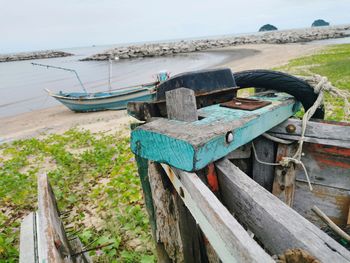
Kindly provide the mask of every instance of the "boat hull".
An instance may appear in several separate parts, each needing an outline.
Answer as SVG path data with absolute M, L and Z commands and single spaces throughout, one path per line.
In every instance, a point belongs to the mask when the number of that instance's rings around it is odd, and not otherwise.
M 108 96 L 104 97 L 90 98 L 75 98 L 67 97 L 56 95 L 51 95 L 53 97 L 64 105 L 71 110 L 77 112 L 88 112 L 108 110 L 119 110 L 126 109 L 128 102 L 133 101 L 151 101 L 155 98 L 155 94 L 148 89 L 144 89 L 136 92 L 134 91 L 130 93 L 121 94 Z

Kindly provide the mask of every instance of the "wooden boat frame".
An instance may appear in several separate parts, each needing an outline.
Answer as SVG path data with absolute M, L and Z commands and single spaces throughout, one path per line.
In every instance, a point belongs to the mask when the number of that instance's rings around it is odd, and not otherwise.
M 253 139 L 259 161 L 274 163 L 294 152 L 295 144 L 287 145 L 271 141 L 260 135 L 265 132 L 283 138 L 296 141 L 300 138 L 301 121 L 292 118 L 288 120 L 298 108 L 298 104 L 290 97 L 279 97 L 274 104 L 254 111 L 250 114 L 237 115 L 239 120 L 235 122 L 231 117 L 237 113 L 237 109 L 224 109 L 217 104 L 229 98 L 222 95 L 223 90 L 219 90 L 205 97 L 206 105 L 201 108 L 192 89 L 180 88 L 166 92 L 166 102 L 141 102 L 129 103 L 128 110 L 131 115 L 146 122 L 136 127 L 131 133 L 131 149 L 135 153 L 158 256 L 159 262 L 264 262 L 274 262 L 272 255 L 300 253 L 320 262 L 350 262 L 350 252 L 320 229 L 326 226 L 310 209 L 316 205 L 336 223 L 342 227 L 349 225 L 350 189 L 350 125 L 346 123 L 319 121 L 310 121 L 306 132 L 303 162 L 309 171 L 314 189 L 311 193 L 302 170 L 293 165 L 289 167 L 262 165 L 252 154 L 251 142 Z M 242 129 L 249 132 L 249 136 L 239 133 Z M 235 93 L 232 88 L 231 97 Z

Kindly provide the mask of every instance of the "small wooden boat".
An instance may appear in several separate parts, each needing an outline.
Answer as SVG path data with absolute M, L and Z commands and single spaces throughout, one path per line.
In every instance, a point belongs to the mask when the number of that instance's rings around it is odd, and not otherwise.
M 86 112 L 106 110 L 116 110 L 125 109 L 128 102 L 133 101 L 152 101 L 155 95 L 155 91 L 157 84 L 157 82 L 154 83 L 146 84 L 114 91 L 110 91 L 93 93 L 78 92 L 66 93 L 61 91 L 58 93 L 54 93 L 48 90 L 49 95 L 57 100 L 71 110 L 77 112 Z
M 62 91 L 55 93 L 45 88 L 49 95 L 57 100 L 71 110 L 77 112 L 87 112 L 107 110 L 117 110 L 126 109 L 127 103 L 131 101 L 152 101 L 155 97 L 157 85 L 169 78 L 169 73 L 165 71 L 159 72 L 156 76 L 157 80 L 151 83 L 132 86 L 113 90 L 111 87 L 111 63 L 110 61 L 109 74 L 109 90 L 104 92 L 89 93 L 84 86 L 78 74 L 75 70 L 66 68 L 35 63 L 32 63 L 32 65 L 63 70 L 73 72 L 76 76 L 84 92 L 64 92 Z

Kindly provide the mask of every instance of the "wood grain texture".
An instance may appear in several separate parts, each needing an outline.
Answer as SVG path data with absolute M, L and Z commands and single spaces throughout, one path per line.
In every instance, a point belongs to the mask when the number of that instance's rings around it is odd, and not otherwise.
M 36 214 L 32 212 L 26 216 L 24 218 L 21 224 L 20 231 L 20 249 L 19 262 L 22 263 L 36 263 L 38 260 L 35 250 L 37 245 L 36 236 L 35 238 L 36 232 Z
M 292 162 L 289 167 L 275 166 L 275 170 L 272 193 L 289 206 L 292 207 L 293 205 L 295 189 L 296 171 L 296 166 Z M 281 161 L 283 157 L 288 157 L 293 156 L 296 150 L 296 145 L 292 145 L 278 144 L 276 158 L 275 162 Z
M 267 190 L 271 192 L 274 179 L 274 174 L 275 166 L 272 166 L 259 163 L 253 156 L 252 165 L 252 179 L 258 183 Z M 256 148 L 256 153 L 260 161 L 271 163 L 275 163 L 275 143 L 261 136 L 254 140 L 255 150 Z
M 190 173 L 173 168 L 166 165 L 162 164 L 163 167 L 176 190 L 180 195 L 185 204 L 192 214 L 218 255 L 222 261 L 231 263 L 236 262 L 274 262 L 270 256 L 256 243 L 217 198 L 201 180 L 195 173 Z
M 267 250 L 274 254 L 281 254 L 288 249 L 293 248 L 302 248 L 322 262 L 350 262 L 350 252 L 343 247 L 314 225 L 278 199 L 255 182 L 226 159 L 222 159 L 215 164 L 218 172 L 220 187 L 224 202 L 228 209 L 236 215 L 240 221 L 245 223 L 248 227 L 263 244 Z
M 198 116 L 197 112 L 196 101 L 194 91 L 186 88 L 179 88 L 166 92 L 166 99 L 167 115 L 168 119 L 182 121 L 190 122 L 198 120 Z
M 48 178 L 46 174 L 42 174 L 38 176 L 38 219 L 39 233 L 38 237 L 39 243 L 38 253 L 40 262 L 64 262 L 68 256 L 72 254 L 72 251 L 69 243 L 61 220 L 59 216 L 59 212 L 55 198 L 50 184 Z
M 310 178 L 312 184 L 323 185 L 328 187 L 332 187 L 346 190 L 350 191 L 350 149 L 339 147 L 334 146 L 324 145 L 309 143 L 304 143 L 303 152 L 304 154 L 301 160 L 302 160 L 308 170 Z M 306 181 L 305 175 L 302 169 L 297 169 L 296 175 L 297 181 Z
M 198 110 L 199 120 L 192 122 L 186 122 L 161 118 L 136 128 L 131 135 L 131 148 L 134 153 L 139 155 L 144 158 L 159 162 L 168 164 L 174 167 L 187 171 L 192 171 L 202 169 L 210 163 L 223 157 L 234 150 L 243 145 L 290 117 L 298 108 L 298 104 L 290 96 L 284 95 L 280 95 L 274 98 L 260 98 L 266 100 L 271 100 L 272 104 L 260 109 L 253 111 L 246 111 L 221 107 L 218 105 L 214 105 Z M 226 134 L 232 131 L 234 138 L 229 144 L 226 140 Z
M 157 163 L 149 162 L 148 168 L 149 180 L 153 199 L 154 213 L 156 220 L 156 225 L 155 238 L 157 243 L 163 244 L 165 252 L 158 254 L 158 260 L 161 262 L 184 262 L 183 246 L 181 239 L 179 226 L 178 222 L 179 218 L 179 214 L 178 209 L 175 209 L 175 198 L 170 187 L 170 184 L 163 180 L 164 173 L 161 167 Z
M 350 126 L 347 124 L 333 122 L 313 120 L 309 121 L 306 129 L 305 138 L 306 142 L 323 144 L 326 145 L 337 146 L 346 148 L 350 148 Z M 302 124 L 301 120 L 295 119 L 290 119 L 273 128 L 269 132 L 270 134 L 278 137 L 293 140 L 298 140 L 300 139 Z M 297 130 L 293 133 L 288 133 L 285 128 L 289 125 L 294 125 Z

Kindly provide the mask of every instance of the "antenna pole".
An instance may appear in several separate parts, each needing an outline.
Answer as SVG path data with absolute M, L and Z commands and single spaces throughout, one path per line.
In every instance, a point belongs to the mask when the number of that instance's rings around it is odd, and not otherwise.
M 34 62 L 30 63 L 35 66 L 42 66 L 42 67 L 58 69 L 72 72 L 75 74 L 81 86 L 85 93 L 87 93 L 87 91 L 80 78 L 76 70 L 71 69 L 67 68 L 60 67 L 56 66 L 47 65 L 38 63 L 32 63 Z
M 109 77 L 108 81 L 109 91 L 111 92 L 112 89 L 111 84 L 112 70 L 112 61 L 109 57 Z

